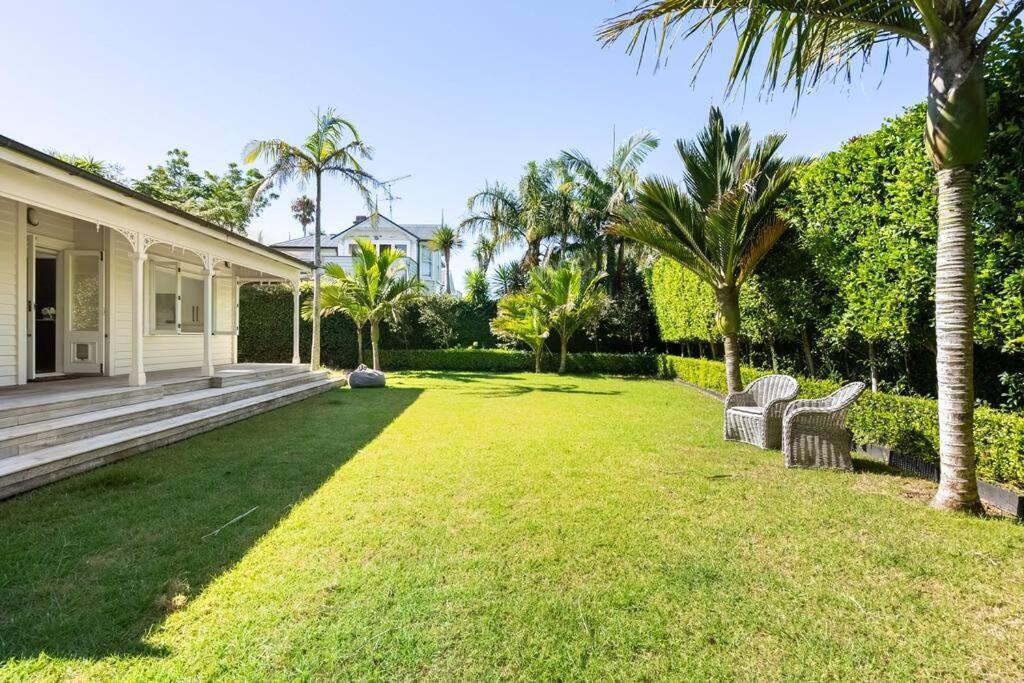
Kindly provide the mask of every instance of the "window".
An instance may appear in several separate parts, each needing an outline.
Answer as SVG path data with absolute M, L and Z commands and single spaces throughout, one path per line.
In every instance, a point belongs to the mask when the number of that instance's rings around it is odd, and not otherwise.
M 203 303 L 204 299 L 204 279 L 183 275 L 180 279 L 181 313 L 181 333 L 202 333 L 204 329 Z
M 152 262 L 149 281 L 150 295 L 150 334 L 202 334 L 205 328 L 205 277 L 195 272 L 187 272 L 189 266 L 181 267 L 179 263 Z M 236 333 L 236 292 L 235 277 L 228 275 L 213 278 L 212 303 L 212 334 L 232 335 Z
M 177 332 L 177 268 L 162 266 L 154 266 L 152 270 L 154 299 L 153 309 L 154 313 L 154 330 L 164 332 Z

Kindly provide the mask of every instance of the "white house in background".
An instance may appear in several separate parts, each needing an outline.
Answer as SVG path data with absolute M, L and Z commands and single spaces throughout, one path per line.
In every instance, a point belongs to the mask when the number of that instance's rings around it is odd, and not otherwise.
M 371 216 L 358 215 L 350 226 L 339 231 L 323 234 L 321 240 L 321 257 L 324 263 L 336 263 L 342 266 L 347 272 L 351 271 L 357 238 L 367 239 L 377 246 L 378 250 L 390 247 L 406 254 L 409 261 L 406 272 L 419 277 L 429 292 L 440 292 L 444 276 L 443 255 L 429 248 L 428 243 L 439 224 L 400 224 L 379 214 Z M 314 236 L 306 236 L 270 245 L 275 249 L 311 264 L 313 260 Z
M 127 376 L 129 386 L 146 385 L 146 372 L 191 369 L 212 377 L 215 366 L 237 362 L 237 288 L 246 281 L 297 283 L 308 268 L 300 259 L 268 247 L 110 181 L 82 170 L 0 135 L 0 386 L 26 384 L 29 380 L 65 375 Z M 298 335 L 294 335 L 293 361 L 298 363 Z M 298 297 L 296 292 L 295 321 L 298 314 Z

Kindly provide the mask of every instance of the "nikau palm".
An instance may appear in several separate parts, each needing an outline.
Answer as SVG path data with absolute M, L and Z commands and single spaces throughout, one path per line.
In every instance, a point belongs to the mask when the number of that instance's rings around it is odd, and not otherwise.
M 769 89 L 790 85 L 799 93 L 828 76 L 843 72 L 849 79 L 855 60 L 867 61 L 876 48 L 884 48 L 888 60 L 890 47 L 904 45 L 928 51 L 928 113 L 925 134 L 927 150 L 937 172 L 938 224 L 935 301 L 941 478 L 932 506 L 942 509 L 979 510 L 973 434 L 973 403 L 974 267 L 972 213 L 975 168 L 985 158 L 988 127 L 983 58 L 988 48 L 1024 9 L 1022 0 L 646 0 L 629 12 L 606 23 L 598 35 L 607 43 L 629 34 L 629 50 L 644 50 L 652 34 L 659 52 L 671 43 L 671 34 L 678 30 L 688 36 L 705 29 L 710 33 L 703 55 L 725 28 L 736 27 L 738 41 L 728 80 L 730 86 L 749 78 L 755 63 L 765 63 L 764 85 Z
M 530 280 L 527 290 L 536 300 L 540 309 L 544 312 L 552 328 L 558 330 L 560 338 L 560 355 L 559 374 L 565 373 L 568 345 L 571 337 L 583 327 L 599 317 L 607 301 L 607 294 L 597 286 L 606 274 L 600 273 L 588 278 L 577 265 L 563 265 L 557 268 L 543 267 L 530 271 Z
M 454 250 L 462 247 L 464 243 L 462 238 L 457 231 L 446 225 L 441 224 L 434 232 L 428 243 L 429 248 L 434 251 L 442 253 L 444 261 L 445 278 L 444 283 L 444 292 L 450 294 L 452 286 L 451 263 L 451 257 Z
M 712 107 L 708 125 L 693 142 L 677 140 L 676 147 L 684 167 L 684 188 L 665 178 L 646 179 L 637 189 L 636 206 L 625 205 L 618 210 L 611 232 L 646 245 L 686 267 L 713 288 L 718 306 L 717 324 L 723 337 L 728 391 L 742 391 L 739 351 L 740 316 L 739 297 L 741 287 L 763 257 L 788 227 L 775 211 L 778 200 L 792 182 L 799 160 L 784 161 L 776 155 L 785 136 L 770 135 L 751 149 L 749 126 L 726 126 L 719 110 Z
M 383 249 L 378 253 L 373 243 L 365 239 L 357 239 L 357 252 L 353 258 L 352 274 L 348 273 L 336 263 L 328 264 L 326 270 L 330 279 L 324 289 L 324 305 L 319 314 L 324 316 L 340 313 L 348 314 L 356 323 L 360 362 L 362 353 L 362 326 L 369 322 L 371 340 L 373 369 L 380 370 L 379 344 L 380 334 L 380 323 L 388 319 L 395 321 L 403 309 L 421 296 L 423 284 L 419 279 L 406 273 L 407 261 L 403 252 L 390 248 Z M 310 318 L 317 313 L 311 306 L 306 306 L 305 315 Z
M 490 323 L 491 330 L 498 337 L 515 340 L 525 344 L 530 348 L 534 359 L 534 371 L 539 373 L 541 369 L 541 356 L 546 341 L 549 335 L 550 322 L 542 304 L 535 293 L 527 291 L 509 294 L 499 301 L 497 315 Z
M 314 277 L 314 287 L 312 303 L 312 343 L 310 359 L 311 369 L 316 370 L 320 368 L 320 322 L 322 261 L 321 257 L 322 211 L 322 183 L 325 176 L 337 176 L 352 186 L 360 193 L 368 207 L 372 205 L 371 189 L 379 184 L 375 178 L 364 170 L 360 161 L 372 158 L 371 149 L 364 144 L 352 123 L 336 115 L 333 109 L 328 109 L 324 114 L 317 113 L 315 129 L 300 145 L 293 145 L 280 139 L 254 140 L 246 146 L 243 157 L 245 163 L 253 163 L 262 158 L 271 165 L 263 182 L 253 188 L 254 196 L 274 186 L 281 187 L 295 180 L 303 184 L 312 180 L 315 184 Z

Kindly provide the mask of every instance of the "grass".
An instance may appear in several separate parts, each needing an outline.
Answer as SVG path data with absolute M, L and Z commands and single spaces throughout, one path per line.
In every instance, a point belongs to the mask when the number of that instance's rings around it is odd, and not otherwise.
M 782 678 L 805 679 L 1019 678 L 1024 668 L 1024 526 L 1009 521 L 936 513 L 925 506 L 932 485 L 892 474 L 863 461 L 857 474 L 784 470 L 780 454 L 721 442 L 721 405 L 685 387 L 662 381 L 515 375 L 405 373 L 383 391 L 340 390 L 0 503 L 0 677 L 68 679 L 287 679 Z

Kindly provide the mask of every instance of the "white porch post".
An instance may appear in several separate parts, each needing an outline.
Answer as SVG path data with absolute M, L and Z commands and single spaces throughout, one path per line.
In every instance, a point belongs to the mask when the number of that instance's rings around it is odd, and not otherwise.
M 212 352 L 213 319 L 212 315 L 213 303 L 213 265 L 212 260 L 204 271 L 204 291 L 203 314 L 204 319 L 203 336 L 203 357 L 202 374 L 209 376 L 215 375 Z
M 132 356 L 129 377 L 129 386 L 142 386 L 146 384 L 146 375 L 144 369 L 144 280 L 144 265 L 148 255 L 143 251 L 142 236 L 138 235 L 139 243 L 136 250 L 133 254 L 132 326 Z
M 300 292 L 299 281 L 292 282 L 293 294 L 293 351 L 292 364 L 300 364 Z
M 29 376 L 29 356 L 28 345 L 36 342 L 28 336 L 32 323 L 27 316 L 34 315 L 34 300 L 31 304 L 33 310 L 29 309 L 30 294 L 33 283 L 29 282 L 28 258 L 27 205 L 16 201 L 15 206 L 16 215 L 15 224 L 15 243 L 14 256 L 16 261 L 15 268 L 16 278 L 15 282 L 16 340 L 15 356 L 16 362 L 16 384 L 26 384 Z

